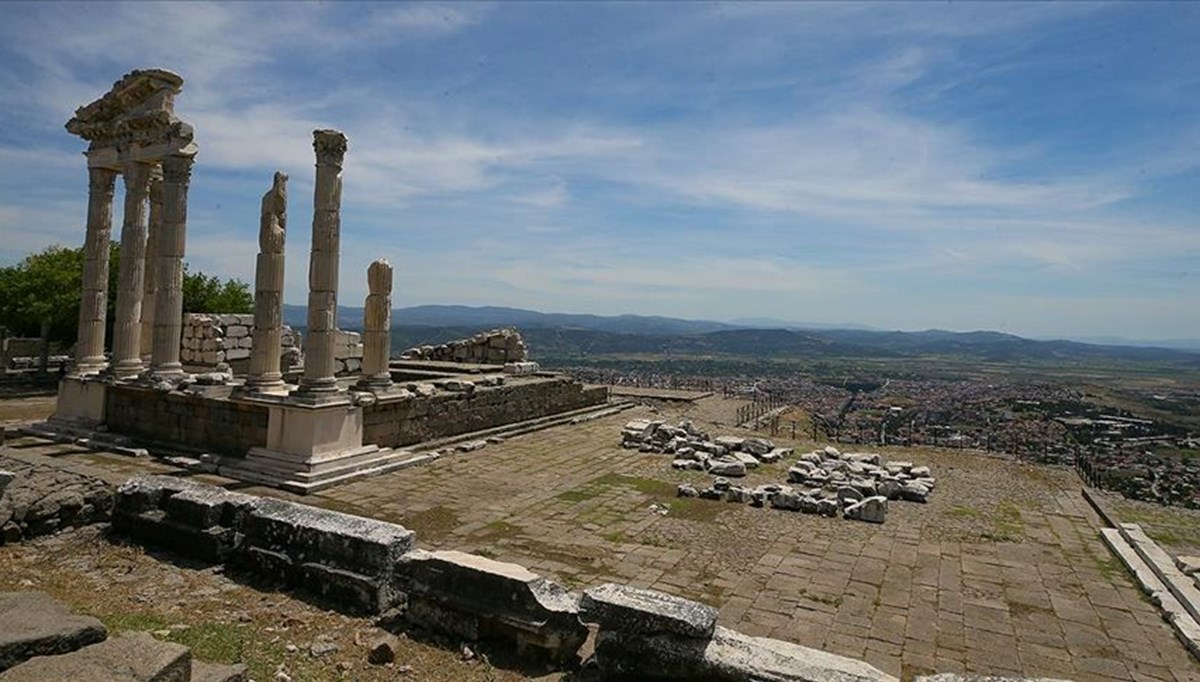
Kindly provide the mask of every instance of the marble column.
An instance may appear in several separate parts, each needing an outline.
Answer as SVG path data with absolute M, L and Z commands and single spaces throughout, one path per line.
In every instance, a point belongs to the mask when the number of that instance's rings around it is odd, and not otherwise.
M 106 364 L 104 353 L 107 310 L 110 247 L 112 224 L 112 208 L 116 171 L 108 168 L 90 167 L 89 172 L 89 199 L 84 254 L 82 293 L 76 349 L 76 373 L 81 374 L 90 374 L 102 371 Z
M 273 186 L 262 198 L 259 239 L 260 247 L 256 265 L 254 322 L 253 339 L 246 387 L 265 392 L 283 385 L 280 363 L 282 324 L 282 300 L 284 279 L 286 224 L 286 184 L 289 176 L 281 172 L 275 172 Z
M 364 307 L 363 356 L 362 375 L 360 386 L 372 391 L 385 392 L 392 387 L 389 365 L 391 345 L 390 341 L 391 321 L 391 298 L 393 279 L 393 269 L 386 259 L 375 260 L 369 267 L 367 275 L 369 291 Z
M 337 130 L 315 130 L 314 135 L 314 148 L 316 156 L 316 168 L 312 238 L 309 273 L 308 328 L 303 377 L 296 396 L 310 400 L 335 396 L 339 390 L 335 375 L 335 353 L 340 245 L 340 212 L 342 181 L 341 177 L 342 165 L 347 146 L 347 137 Z
M 126 164 L 123 175 L 125 183 L 124 217 L 120 246 L 120 263 L 114 332 L 112 373 L 118 378 L 127 378 L 135 376 L 141 372 L 142 366 L 139 347 L 140 339 L 140 318 L 144 281 L 146 239 L 147 233 L 146 210 L 149 183 L 152 167 L 146 163 L 131 162 Z
M 149 208 L 148 231 L 146 243 L 144 282 L 141 313 L 139 352 L 144 368 L 149 368 L 152 352 L 153 325 L 155 310 L 157 267 L 157 244 L 163 221 L 162 210 L 162 173 L 160 167 L 155 166 L 151 175 L 149 190 Z
M 150 372 L 155 379 L 169 379 L 182 377 L 184 373 L 180 361 L 183 297 L 183 258 L 185 253 L 188 193 L 192 166 L 194 157 L 190 155 L 167 156 L 162 163 L 163 222 L 157 245 L 156 290 L 152 351 Z

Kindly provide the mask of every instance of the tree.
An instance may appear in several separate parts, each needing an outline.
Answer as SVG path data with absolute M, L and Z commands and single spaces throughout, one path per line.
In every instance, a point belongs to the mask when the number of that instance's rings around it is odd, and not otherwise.
M 183 286 L 183 313 L 247 313 L 253 311 L 254 298 L 247 283 L 236 279 L 221 280 L 215 276 L 207 276 L 202 273 L 190 273 L 185 263 Z
M 72 344 L 76 339 L 82 289 L 83 247 L 72 249 L 55 245 L 26 257 L 16 265 L 0 268 L 0 325 L 13 334 L 25 336 L 41 336 L 49 340 Z M 252 312 L 253 296 L 247 283 L 236 279 L 225 280 L 199 272 L 189 272 L 186 263 L 183 285 L 183 312 L 237 313 Z M 120 258 L 119 244 L 113 242 L 110 246 L 108 301 L 109 340 L 114 317 Z

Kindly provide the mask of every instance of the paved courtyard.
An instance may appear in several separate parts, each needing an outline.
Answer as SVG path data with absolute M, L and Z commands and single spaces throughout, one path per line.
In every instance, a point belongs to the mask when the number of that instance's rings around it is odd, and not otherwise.
M 669 457 L 618 448 L 620 426 L 629 419 L 652 415 L 647 407 L 614 416 L 529 434 L 472 453 L 449 456 L 434 463 L 351 484 L 301 499 L 307 503 L 395 521 L 415 530 L 421 547 L 459 549 L 519 563 L 578 588 L 616 579 L 718 605 L 723 623 L 751 634 L 769 636 L 864 659 L 895 676 L 960 671 L 1098 680 L 1155 680 L 1200 682 L 1200 669 L 1098 539 L 1099 520 L 1080 496 L 1078 479 L 1068 470 L 1033 466 L 978 454 L 927 450 L 898 450 L 894 456 L 930 466 L 939 483 L 928 504 L 892 502 L 884 526 L 673 496 L 678 482 L 708 483 L 706 474 L 672 471 Z M 715 396 L 691 405 L 664 407 L 659 417 L 675 421 L 686 414 L 714 434 L 739 433 L 724 416 L 731 404 Z M 25 454 L 44 452 L 102 468 L 114 479 L 160 465 L 27 442 Z M 787 461 L 755 470 L 746 483 L 783 482 Z M 234 482 L 229 486 L 256 494 L 288 495 Z M 798 441 L 801 451 L 814 445 Z

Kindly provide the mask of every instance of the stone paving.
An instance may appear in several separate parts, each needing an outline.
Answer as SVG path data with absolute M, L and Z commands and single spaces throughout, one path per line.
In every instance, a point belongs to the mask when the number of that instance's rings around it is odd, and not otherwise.
M 668 457 L 618 448 L 620 425 L 650 412 L 642 407 L 615 416 L 529 434 L 504 443 L 301 498 L 267 489 L 204 477 L 250 493 L 274 495 L 402 523 L 417 532 L 419 546 L 460 549 L 518 563 L 579 588 L 613 579 L 701 600 L 720 607 L 722 623 L 754 635 L 770 636 L 863 659 L 896 676 L 958 671 L 1096 680 L 1153 680 L 1200 682 L 1200 669 L 1098 539 L 1099 520 L 1079 495 L 1079 481 L 1070 470 L 1034 466 L 974 453 L 902 449 L 903 458 L 931 466 L 939 484 L 928 504 L 893 502 L 883 526 L 673 496 L 677 482 L 706 482 L 706 474 L 670 470 Z M 107 455 L 63 453 L 66 458 L 104 467 L 116 479 L 144 466 L 143 461 Z M 663 418 L 719 416 L 722 398 L 713 397 L 691 407 L 664 407 Z M 754 470 L 747 484 L 784 480 L 788 461 Z M 60 452 L 63 446 L 27 444 L 24 454 Z M 743 433 L 724 426 L 719 433 Z

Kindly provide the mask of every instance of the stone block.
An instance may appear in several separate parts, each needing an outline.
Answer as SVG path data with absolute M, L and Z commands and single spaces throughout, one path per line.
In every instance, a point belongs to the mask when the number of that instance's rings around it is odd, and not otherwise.
M 358 611 L 377 613 L 389 608 L 399 598 L 392 581 L 393 569 L 398 559 L 414 545 L 414 533 L 400 526 L 376 520 L 264 497 L 246 516 L 242 525 L 243 539 L 234 560 L 268 573 L 266 577 L 294 585 L 310 593 L 327 597 Z
M 67 653 L 104 640 L 108 634 L 105 627 L 95 618 L 73 614 L 64 606 L 45 593 L 37 592 L 0 592 L 0 673 L 35 656 L 53 656 Z
M 247 359 L 251 356 L 251 350 L 244 348 L 232 348 L 224 351 L 224 359 L 227 361 L 231 361 Z
M 403 556 L 396 566 L 397 577 L 409 600 L 409 618 L 435 630 L 471 639 L 490 636 L 515 641 L 519 651 L 535 648 L 554 661 L 565 662 L 573 659 L 587 635 L 587 628 L 579 622 L 579 599 L 563 587 L 531 572 L 521 566 L 454 551 L 427 552 L 418 550 Z
M 106 682 L 190 682 L 192 661 L 189 649 L 183 645 L 160 641 L 146 632 L 127 632 L 118 636 L 64 655 L 37 657 L 8 670 L 3 676 L 4 682 L 68 682 L 98 680 Z
M 225 337 L 228 339 L 239 339 L 249 336 L 250 332 L 250 327 L 239 324 L 237 325 L 230 325 L 225 328 Z
M 249 678 L 248 668 L 243 664 L 231 665 L 208 663 L 193 659 L 191 671 L 191 682 L 248 682 Z
M 610 583 L 606 583 L 589 589 L 584 592 L 580 605 L 582 621 L 597 623 L 602 630 L 609 629 L 624 633 L 648 635 L 662 633 L 691 638 L 706 638 L 711 636 L 716 625 L 717 610 L 709 606 L 660 592 Z

